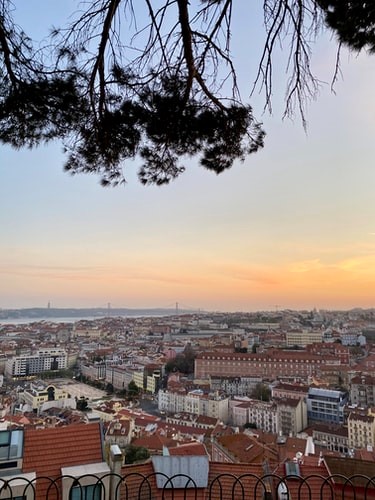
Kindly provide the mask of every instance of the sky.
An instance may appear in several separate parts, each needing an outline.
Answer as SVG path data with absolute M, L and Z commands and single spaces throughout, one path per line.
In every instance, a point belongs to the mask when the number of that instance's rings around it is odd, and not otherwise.
M 33 150 L 15 150 L 0 145 L 0 308 L 47 307 L 99 307 L 175 307 L 220 311 L 248 311 L 284 309 L 343 309 L 375 306 L 375 88 L 375 56 L 341 53 L 341 75 L 333 93 L 329 85 L 335 65 L 335 48 L 323 35 L 314 49 L 314 70 L 323 82 L 318 100 L 309 104 L 307 114 L 308 125 L 306 133 L 297 117 L 293 120 L 282 120 L 285 92 L 283 67 L 275 62 L 274 114 L 263 113 L 264 96 L 257 93 L 249 100 L 267 132 L 265 148 L 218 176 L 200 167 L 195 159 L 189 160 L 187 171 L 167 187 L 143 186 L 137 181 L 137 161 L 128 163 L 124 169 L 127 185 L 115 188 L 102 188 L 96 175 L 71 176 L 63 171 L 62 144 L 56 143 Z M 233 47 L 242 94 L 247 100 L 254 77 L 254 66 L 260 53 L 262 38 L 258 19 L 253 31 L 243 21 L 248 13 L 236 11 Z M 17 10 L 18 19 L 36 36 L 44 28 L 65 16 L 75 1 L 30 0 Z M 244 42 L 256 33 L 256 43 Z

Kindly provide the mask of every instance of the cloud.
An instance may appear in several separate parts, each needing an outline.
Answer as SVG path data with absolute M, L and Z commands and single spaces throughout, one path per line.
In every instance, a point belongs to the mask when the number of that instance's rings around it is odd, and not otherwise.
M 288 270 L 293 273 L 305 273 L 307 272 L 320 270 L 324 268 L 324 266 L 319 259 L 313 259 L 309 260 L 301 261 L 293 263 L 288 266 L 289 268 Z

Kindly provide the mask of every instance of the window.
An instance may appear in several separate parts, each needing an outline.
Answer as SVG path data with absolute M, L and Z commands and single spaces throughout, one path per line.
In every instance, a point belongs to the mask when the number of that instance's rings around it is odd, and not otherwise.
M 101 498 L 102 485 L 99 483 L 94 484 L 86 486 L 73 486 L 70 491 L 70 500 L 100 500 Z
M 23 449 L 23 430 L 15 430 L 11 431 L 0 431 L 0 461 L 21 458 Z

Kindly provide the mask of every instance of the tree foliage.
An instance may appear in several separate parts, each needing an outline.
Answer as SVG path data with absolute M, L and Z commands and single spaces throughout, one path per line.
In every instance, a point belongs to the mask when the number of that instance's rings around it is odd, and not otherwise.
M 375 4 L 373 1 L 343 0 L 319 0 L 317 4 L 324 10 L 325 16 L 325 20 L 328 26 L 335 31 L 340 42 L 357 51 L 365 49 L 372 53 L 375 53 Z
M 254 389 L 251 394 L 251 397 L 262 401 L 269 401 L 271 397 L 271 391 L 269 387 L 265 384 L 261 383 L 257 383 Z
M 231 50 L 233 0 L 202 0 L 196 3 L 185 0 L 162 1 L 157 4 L 148 0 L 91 0 L 83 2 L 68 25 L 52 31 L 50 39 L 36 49 L 26 33 L 15 23 L 16 1 L 0 0 L 0 141 L 16 148 L 31 147 L 56 139 L 63 140 L 66 157 L 65 169 L 72 173 L 97 173 L 105 186 L 124 182 L 123 167 L 127 159 L 141 158 L 139 177 L 142 183 L 166 184 L 184 171 L 187 157 L 197 157 L 203 167 L 219 173 L 263 147 L 264 132 L 260 123 L 255 120 L 251 106 L 241 100 Z M 286 114 L 291 114 L 296 106 L 304 119 L 304 107 L 309 97 L 315 97 L 319 84 L 310 69 L 310 43 L 325 23 L 337 32 L 339 41 L 357 50 L 365 49 L 374 50 L 374 8 L 371 2 L 340 0 L 263 0 L 266 37 L 255 83 L 264 88 L 266 105 L 271 109 L 273 56 L 276 43 L 289 36 L 289 79 L 286 102 Z M 249 16 L 253 6 L 249 3 Z
M 88 405 L 88 399 L 83 396 L 82 396 L 78 399 L 76 399 L 76 409 L 85 412 L 89 410 Z
M 131 380 L 128 385 L 128 389 L 127 394 L 129 399 L 131 400 L 138 396 L 140 392 L 140 390 L 136 383 L 135 384 L 134 380 Z
M 191 346 L 187 345 L 182 353 L 177 354 L 175 358 L 168 361 L 165 367 L 166 372 L 171 373 L 169 372 L 177 371 L 186 374 L 190 374 L 194 373 L 194 369 L 195 353 Z
M 139 447 L 132 445 L 128 445 L 125 449 L 125 463 L 127 464 L 131 464 L 144 461 L 148 459 L 150 456 L 149 450 L 147 448 L 143 447 Z

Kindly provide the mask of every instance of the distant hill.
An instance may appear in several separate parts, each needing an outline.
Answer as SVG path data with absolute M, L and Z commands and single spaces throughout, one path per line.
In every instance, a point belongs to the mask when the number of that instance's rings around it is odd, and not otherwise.
M 9 320 L 14 319 L 28 319 L 32 320 L 60 318 L 94 318 L 124 316 L 168 316 L 177 314 L 175 309 L 161 308 L 136 309 L 122 308 L 35 308 L 25 308 L 23 309 L 4 309 L 0 310 L 0 321 L 3 319 Z M 185 310 L 179 309 L 178 314 L 191 313 L 195 311 L 191 310 Z

